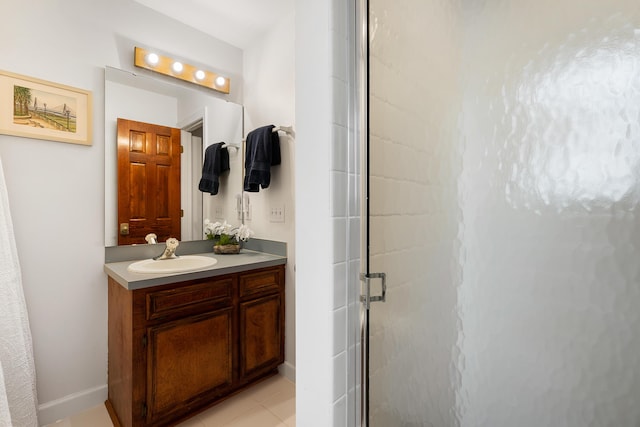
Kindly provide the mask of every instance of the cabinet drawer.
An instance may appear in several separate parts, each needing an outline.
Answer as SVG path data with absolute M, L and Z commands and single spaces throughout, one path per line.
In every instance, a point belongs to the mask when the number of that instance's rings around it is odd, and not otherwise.
M 283 269 L 279 268 L 273 268 L 259 271 L 254 273 L 241 274 L 239 278 L 239 292 L 240 298 L 251 297 L 261 294 L 265 294 L 279 292 L 282 279 L 282 273 Z
M 178 315 L 188 315 L 200 313 L 205 311 L 230 305 L 232 301 L 232 292 L 234 285 L 234 277 L 227 277 L 214 280 L 209 279 L 203 282 L 201 281 L 171 289 L 153 291 L 146 294 L 146 304 L 147 320 L 152 320 L 169 316 Z

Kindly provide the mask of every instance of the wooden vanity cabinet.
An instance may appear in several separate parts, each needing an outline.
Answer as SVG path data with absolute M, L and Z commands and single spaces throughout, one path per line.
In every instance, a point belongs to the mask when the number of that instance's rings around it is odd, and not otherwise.
M 277 366 L 284 362 L 284 265 L 130 291 L 109 277 L 108 364 L 108 398 L 106 405 L 114 425 L 129 426 L 159 426 L 172 425 L 276 372 Z

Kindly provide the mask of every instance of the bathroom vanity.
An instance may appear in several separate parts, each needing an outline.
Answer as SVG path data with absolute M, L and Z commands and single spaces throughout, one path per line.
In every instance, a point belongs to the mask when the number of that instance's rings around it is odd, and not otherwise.
M 115 425 L 130 426 L 157 426 L 172 425 L 277 372 L 277 368 L 284 360 L 284 278 L 286 257 L 244 250 L 240 255 L 216 256 L 218 263 L 209 269 L 196 272 L 164 275 L 132 273 L 126 270 L 129 262 L 106 263 L 104 268 L 108 276 L 108 391 L 107 409 Z

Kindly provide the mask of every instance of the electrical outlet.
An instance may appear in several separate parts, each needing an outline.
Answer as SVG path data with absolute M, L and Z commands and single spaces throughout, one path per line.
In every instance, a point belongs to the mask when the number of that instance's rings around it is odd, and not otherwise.
M 285 210 L 284 206 L 272 206 L 270 209 L 270 213 L 269 218 L 270 222 L 277 223 L 283 223 L 285 220 Z

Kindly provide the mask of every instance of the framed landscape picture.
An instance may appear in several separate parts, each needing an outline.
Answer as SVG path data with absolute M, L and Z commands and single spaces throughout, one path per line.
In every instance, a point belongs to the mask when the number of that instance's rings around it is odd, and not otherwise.
M 91 92 L 34 78 L 7 72 L 0 70 L 0 133 L 9 135 L 86 145 L 92 145 L 92 99 Z

